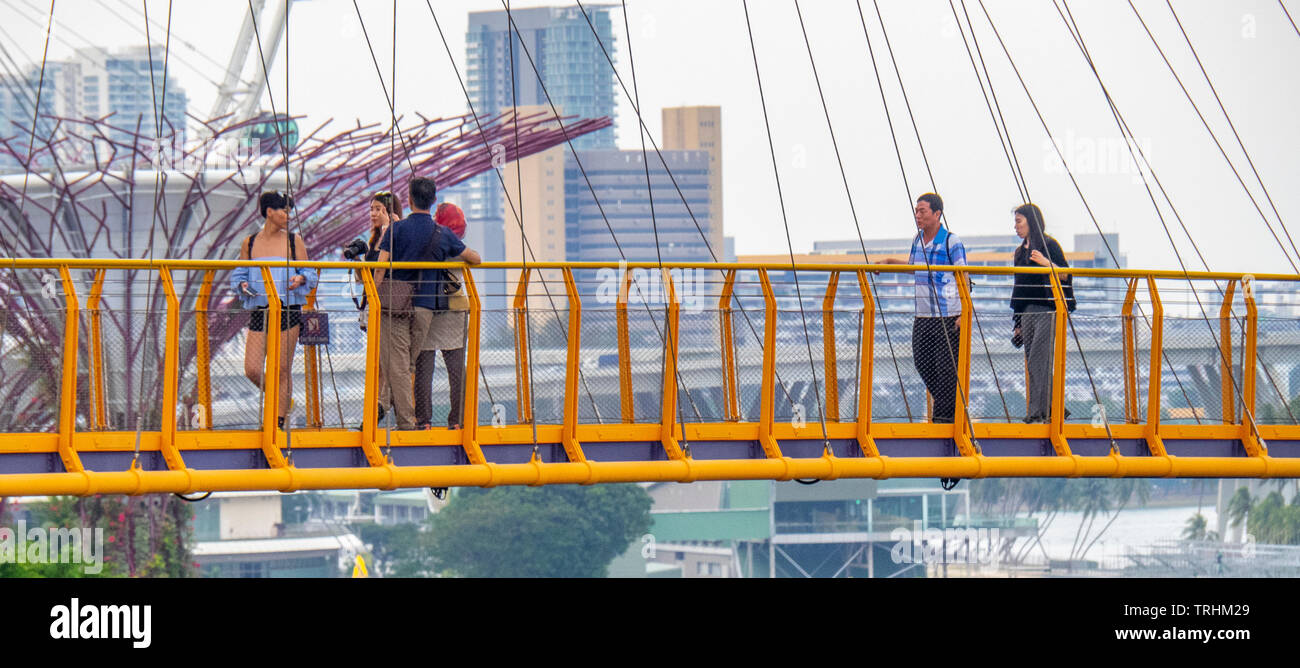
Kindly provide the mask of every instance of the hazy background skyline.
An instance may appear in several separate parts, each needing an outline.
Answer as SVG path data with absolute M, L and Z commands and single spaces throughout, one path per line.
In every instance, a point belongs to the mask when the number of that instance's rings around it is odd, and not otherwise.
M 720 105 L 723 116 L 724 227 L 740 254 L 785 253 L 787 246 L 743 7 L 740 1 L 694 2 L 637 0 L 628 4 L 631 54 L 620 11 L 615 11 L 615 59 L 621 78 L 631 88 L 633 56 L 644 119 L 653 137 L 660 141 L 660 109 L 670 105 Z M 1109 1 L 1069 4 L 1105 84 L 1212 269 L 1227 271 L 1286 272 L 1293 271 L 1126 2 Z M 1010 211 L 1020 200 L 948 1 L 880 2 L 880 9 L 951 226 L 959 234 L 1013 234 Z M 1078 168 L 1075 174 L 1102 231 L 1119 233 L 1131 267 L 1174 269 L 1179 267 L 1142 181 L 1130 168 L 1120 135 L 1095 79 L 1051 2 L 984 2 L 1051 130 Z M 911 236 L 911 200 L 931 187 L 871 1 L 861 2 L 911 187 L 905 191 L 855 1 L 800 2 L 863 235 L 866 239 Z M 1252 2 L 1175 2 L 1175 9 L 1287 225 L 1300 204 L 1295 188 L 1300 131 L 1294 121 L 1298 85 L 1290 70 L 1300 56 L 1300 39 L 1275 0 Z M 857 238 L 793 1 L 751 1 L 749 11 L 785 205 L 795 253 L 811 251 L 813 241 Z M 336 130 L 358 122 L 387 124 L 390 113 L 352 2 L 312 0 L 295 4 L 269 80 L 277 111 L 303 115 L 304 134 L 332 117 Z M 1096 232 L 976 1 L 966 5 L 1033 200 L 1043 207 L 1049 231 L 1070 247 L 1075 233 Z M 396 103 L 398 115 L 453 116 L 467 112 L 464 96 L 425 2 L 397 2 Z M 171 74 L 189 95 L 191 112 L 202 117 L 209 109 L 247 7 L 246 3 L 173 3 Z M 124 0 L 59 0 L 48 60 L 67 59 L 78 46 L 118 47 L 145 43 L 141 5 Z M 1164 1 L 1134 2 L 1282 240 L 1288 244 Z M 0 37 L 19 63 L 40 64 L 48 6 L 29 0 L 3 0 L 7 21 Z M 463 78 L 467 12 L 504 9 L 502 1 L 432 2 Z M 385 84 L 392 74 L 393 3 L 358 2 Z M 640 149 L 635 111 L 617 88 L 619 148 Z M 1188 269 L 1203 268 L 1157 189 L 1156 196 Z M 168 3 L 149 0 L 152 42 L 163 44 Z M 571 5 L 558 0 L 511 3 L 512 8 Z

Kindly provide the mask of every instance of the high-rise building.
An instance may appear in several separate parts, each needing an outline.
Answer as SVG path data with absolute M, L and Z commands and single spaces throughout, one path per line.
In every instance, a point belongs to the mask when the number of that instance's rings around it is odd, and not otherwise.
M 721 238 L 710 215 L 710 157 L 707 151 L 662 151 L 662 162 L 657 154 L 648 154 L 650 188 L 647 192 L 646 165 L 640 150 L 592 150 L 579 152 L 582 170 L 570 155 L 565 163 L 565 241 L 568 260 L 617 261 L 625 257 L 630 261 L 711 261 L 711 256 L 702 239 Z
M 726 244 L 723 237 L 722 186 L 722 137 L 721 108 L 717 106 L 668 107 L 662 110 L 663 137 L 662 148 L 669 150 L 703 150 L 709 154 L 709 195 L 710 205 L 709 218 L 711 225 L 708 244 L 719 261 L 726 261 Z
M 38 88 L 41 92 L 40 98 L 41 118 L 37 122 L 37 135 L 45 135 L 53 131 L 53 121 L 45 117 L 51 115 L 64 115 L 68 110 L 60 103 L 58 90 L 65 87 L 61 83 L 68 78 L 69 69 L 61 63 L 47 63 L 45 83 L 41 83 L 41 72 L 39 68 L 32 68 L 23 76 L 0 77 L 0 136 L 20 155 L 26 154 L 31 138 L 29 131 L 34 118 L 33 110 L 37 100 Z M 0 156 L 0 172 L 15 172 L 22 171 L 21 163 L 10 155 Z
M 533 8 L 505 11 L 470 12 L 466 42 L 466 78 L 472 112 L 485 119 L 521 107 L 550 110 L 552 103 L 561 113 L 585 118 L 616 117 L 615 75 L 605 54 L 614 57 L 615 37 L 609 13 L 617 5 L 585 5 L 591 24 L 578 7 Z M 511 185 L 508 199 L 502 188 L 502 172 L 487 172 L 447 191 L 445 199 L 461 205 L 467 215 L 466 243 L 482 251 L 486 259 L 510 258 L 508 247 L 520 244 L 507 242 L 505 227 L 518 224 L 510 204 L 518 196 Z M 613 127 L 573 139 L 574 149 L 612 149 L 615 145 L 615 131 Z M 487 308 L 504 308 L 506 301 L 501 295 L 484 298 Z M 483 278 L 488 282 L 506 281 L 504 272 L 488 271 Z M 592 33 L 593 24 L 600 41 Z
M 111 141 L 129 142 L 131 136 L 126 130 L 137 130 L 147 136 L 158 133 L 166 138 L 177 132 L 176 140 L 183 144 L 188 100 L 185 92 L 169 73 L 164 86 L 164 47 L 137 46 L 112 53 L 101 47 L 79 49 L 71 61 L 48 61 L 42 74 L 40 67 L 31 67 L 23 77 L 0 79 L 0 137 L 28 136 L 26 130 L 32 123 L 32 111 L 39 89 L 41 116 L 56 116 L 73 119 L 111 117 L 107 123 L 122 130 L 108 132 Z M 54 120 L 43 118 L 37 122 L 37 133 L 53 132 Z M 17 161 L 10 159 L 0 165 L 0 171 L 11 171 L 21 168 Z M 90 155 L 61 156 L 69 161 L 90 160 Z M 155 119 L 155 108 L 162 109 L 162 116 Z
M 74 116 L 103 117 L 113 113 L 112 125 L 151 134 L 156 131 L 164 137 L 176 132 L 183 143 L 188 99 L 186 93 L 169 74 L 164 80 L 165 50 L 160 44 L 152 47 L 140 46 L 127 48 L 114 53 L 99 47 L 79 49 L 69 65 L 76 67 L 81 90 L 80 109 Z M 125 132 L 111 133 L 110 139 L 126 141 L 128 136 Z M 162 114 L 155 119 L 156 110 Z

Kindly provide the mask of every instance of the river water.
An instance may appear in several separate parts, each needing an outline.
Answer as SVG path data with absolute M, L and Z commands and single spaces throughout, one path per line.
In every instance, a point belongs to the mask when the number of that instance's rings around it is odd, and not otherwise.
M 1181 538 L 1188 519 L 1197 513 L 1197 506 L 1168 508 L 1132 508 L 1121 511 L 1119 515 L 1087 554 L 1086 559 L 1100 562 L 1103 568 L 1121 566 L 1126 551 L 1151 545 L 1156 541 Z M 1044 533 L 1042 543 L 1048 557 L 1053 560 L 1067 560 L 1083 515 L 1078 512 L 1063 512 L 1058 514 Z M 1207 531 L 1217 530 L 1217 513 L 1212 503 L 1208 503 L 1199 510 L 1207 521 Z M 1032 563 L 1045 563 L 1043 550 L 1035 548 L 1026 561 Z M 1109 515 L 1095 520 L 1090 535 L 1094 536 L 1109 517 Z

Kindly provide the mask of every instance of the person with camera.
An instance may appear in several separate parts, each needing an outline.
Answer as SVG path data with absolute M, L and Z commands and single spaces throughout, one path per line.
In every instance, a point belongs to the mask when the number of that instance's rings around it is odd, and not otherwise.
M 280 317 L 280 366 L 278 422 L 282 429 L 291 406 L 292 386 L 292 366 L 301 323 L 301 310 L 311 292 L 318 285 L 319 275 L 315 268 L 291 268 L 284 266 L 271 268 L 272 279 L 277 288 L 282 306 Z M 271 191 L 260 194 L 259 209 L 264 221 L 262 228 L 239 245 L 239 260 L 267 261 L 307 260 L 306 246 L 301 237 L 288 231 L 288 212 L 293 206 L 292 197 L 279 192 Z M 238 267 L 231 273 L 230 286 L 250 313 L 245 353 L 245 376 L 260 389 L 264 388 L 266 351 L 266 318 L 269 305 L 260 268 Z
M 1047 423 L 1050 419 L 1050 406 L 1053 377 L 1052 365 L 1055 342 L 1056 305 L 1051 286 L 1051 275 L 1016 273 L 1014 277 L 1011 305 L 1014 323 L 1013 344 L 1024 348 L 1027 373 L 1027 410 L 1026 423 Z M 1014 209 L 1015 232 L 1023 241 L 1014 252 L 1013 265 L 1019 267 L 1043 267 L 1066 268 L 1068 264 L 1060 244 L 1044 232 L 1045 224 L 1041 210 L 1036 204 L 1026 203 Z M 1064 273 L 1060 276 L 1068 312 L 1076 308 L 1070 276 Z
M 443 292 L 445 271 L 433 269 L 381 269 L 376 270 L 376 285 L 382 306 L 380 360 L 399 430 L 417 429 L 411 376 L 415 371 L 416 361 L 435 311 L 447 309 L 448 297 Z M 472 265 L 481 263 L 479 253 L 466 247 L 449 229 L 437 225 L 430 213 L 436 199 L 436 184 L 431 178 L 414 177 L 409 184 L 409 201 L 412 213 L 402 221 L 390 225 L 379 242 L 378 262 L 429 262 L 462 261 Z
M 448 297 L 447 310 L 434 312 L 427 335 L 416 361 L 415 382 L 415 405 L 417 420 L 421 428 L 430 428 L 432 421 L 432 381 L 437 355 L 441 351 L 449 382 L 449 410 L 446 425 L 451 429 L 460 429 L 462 416 L 466 334 L 467 330 L 469 301 L 465 293 L 462 270 L 447 270 L 449 290 L 454 289 Z M 443 201 L 436 209 L 435 220 L 440 227 L 450 230 L 458 239 L 463 239 L 466 232 L 466 223 L 463 211 L 455 204 Z
M 343 255 L 346 259 L 354 261 L 376 262 L 379 256 L 378 243 L 391 224 L 400 221 L 402 217 L 402 206 L 400 200 L 393 193 L 386 191 L 378 191 L 371 196 L 368 209 L 371 226 L 369 243 L 362 239 L 355 239 L 343 249 Z M 391 401 L 381 368 L 377 371 L 379 379 L 378 419 L 382 421 L 391 405 Z M 361 330 L 365 331 L 367 327 L 367 310 L 369 305 L 364 292 L 359 300 L 352 298 L 360 313 L 359 317 Z M 363 269 L 354 269 L 355 281 L 359 283 L 363 281 L 362 276 Z

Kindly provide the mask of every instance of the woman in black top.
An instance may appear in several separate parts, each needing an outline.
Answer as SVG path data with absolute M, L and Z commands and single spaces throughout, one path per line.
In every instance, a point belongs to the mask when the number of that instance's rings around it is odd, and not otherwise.
M 367 262 L 374 262 L 378 260 L 379 251 L 377 245 L 390 225 L 402 220 L 402 206 L 396 195 L 390 192 L 382 191 L 372 195 L 369 202 L 369 216 L 371 224 L 371 232 L 367 250 L 363 259 Z M 377 370 L 379 381 L 378 414 L 381 421 L 386 413 L 386 409 L 391 404 L 387 383 L 384 383 L 381 369 Z M 361 315 L 362 330 L 365 330 L 367 319 L 364 311 Z M 362 281 L 361 269 L 355 270 L 357 283 Z
M 1051 390 L 1053 378 L 1052 368 L 1055 333 L 1055 303 L 1051 287 L 1050 274 L 1015 274 L 1011 302 L 1015 323 L 1015 338 L 1023 340 L 1027 369 L 1027 423 L 1045 423 L 1049 421 Z M 1014 265 L 1018 267 L 1038 266 L 1063 268 L 1069 267 L 1059 243 L 1043 231 L 1045 226 L 1042 212 L 1036 204 L 1025 203 L 1014 210 L 1015 230 L 1023 241 L 1014 254 Z M 1067 294 L 1069 311 L 1074 307 L 1072 296 Z M 1069 281 L 1068 276 L 1061 276 L 1062 283 Z

